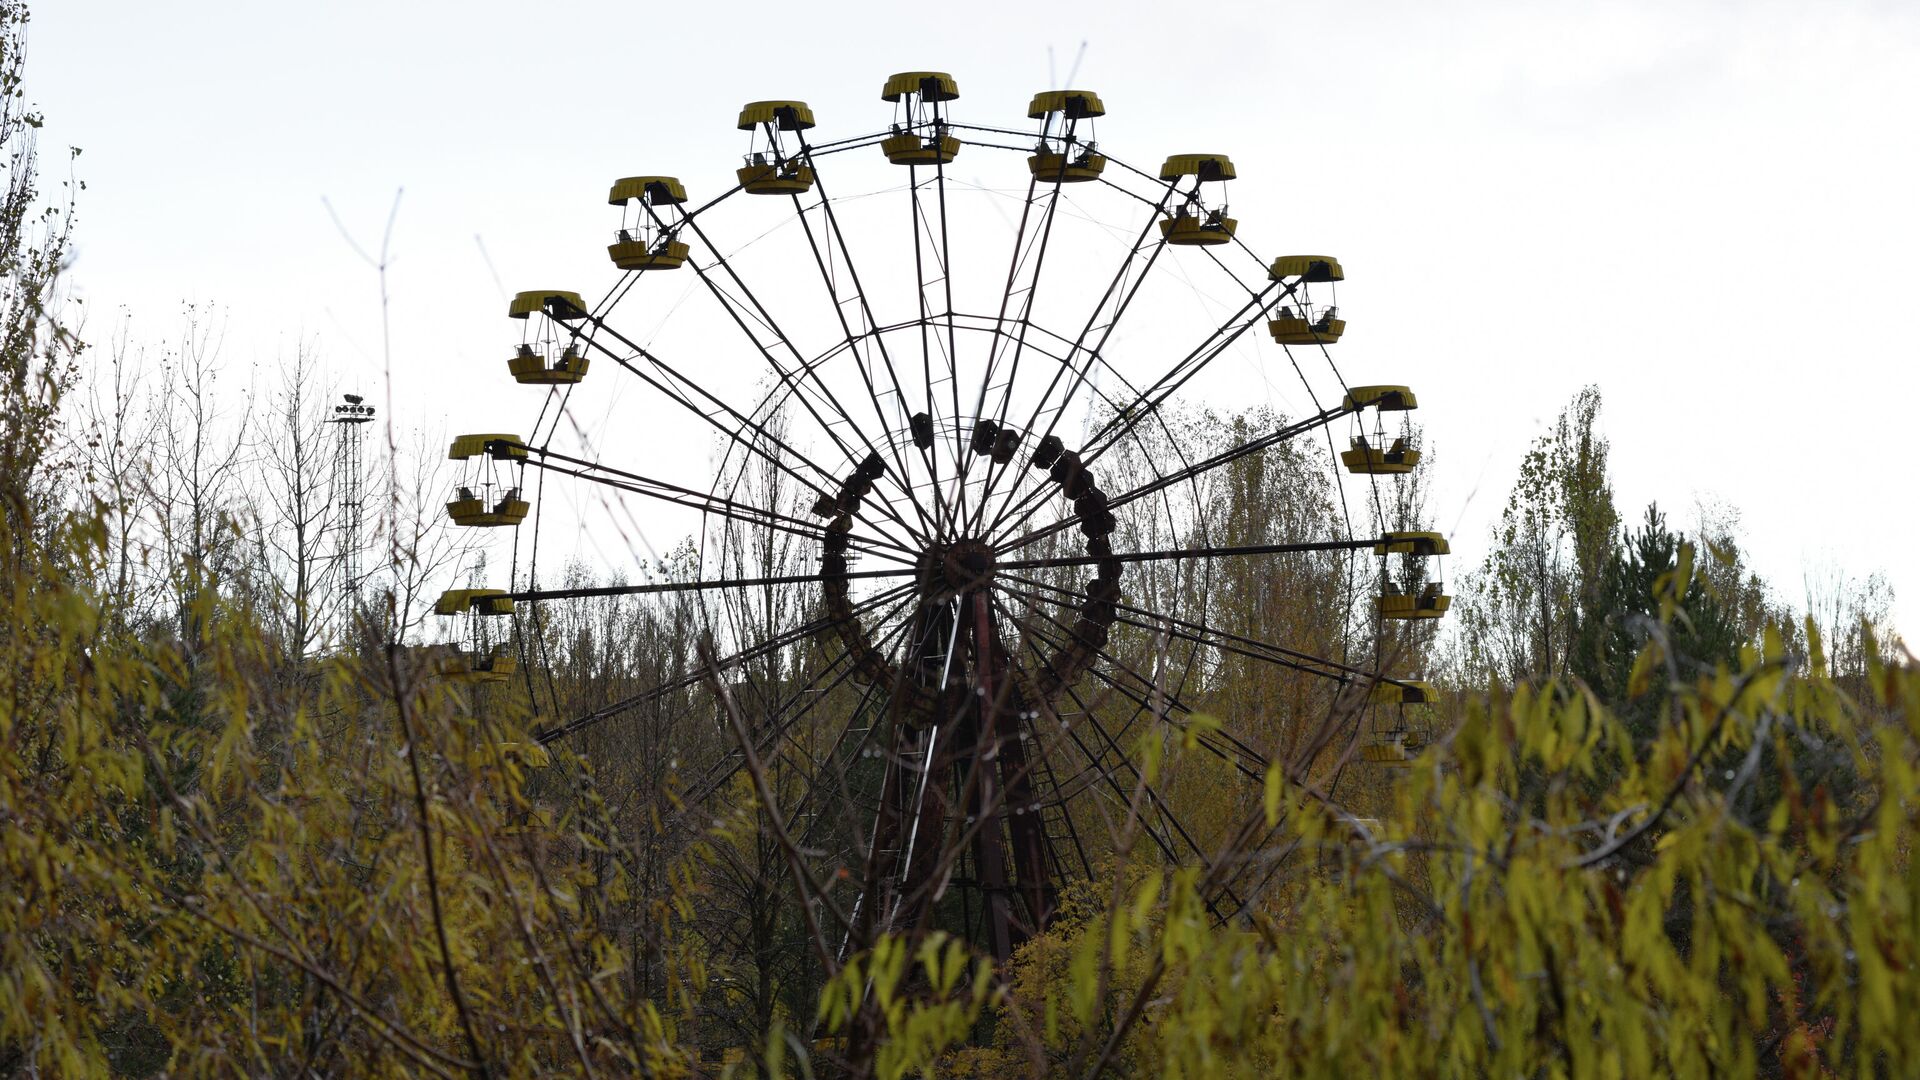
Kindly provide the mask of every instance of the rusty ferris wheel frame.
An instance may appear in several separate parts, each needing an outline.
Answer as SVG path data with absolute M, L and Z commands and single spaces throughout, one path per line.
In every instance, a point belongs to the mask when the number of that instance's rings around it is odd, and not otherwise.
M 1418 406 L 1407 386 L 1347 386 L 1327 350 L 1346 329 L 1330 292 L 1345 272 L 1330 256 L 1257 257 L 1239 237 L 1223 191 L 1237 173 L 1225 154 L 1181 154 L 1146 172 L 1110 155 L 1090 135 L 1105 106 L 1091 91 L 1045 91 L 1028 108 L 1038 132 L 959 123 L 947 114 L 959 86 L 943 72 L 908 72 L 885 83 L 895 122 L 879 133 L 815 144 L 813 111 L 800 101 L 750 102 L 738 117 L 752 141 L 735 187 L 697 206 L 674 176 L 623 177 L 608 194 L 623 216 L 609 255 L 623 274 L 598 304 L 561 290 L 521 292 L 509 309 L 527 333 L 508 367 L 517 381 L 550 391 L 532 436 L 463 435 L 452 451 L 471 470 L 447 508 L 463 526 L 520 526 L 530 512 L 522 478 L 528 468 L 701 512 L 723 551 L 746 534 L 792 536 L 817 549 L 817 570 L 754 575 L 720 557 L 719 574 L 683 580 L 570 589 L 458 590 L 442 598 L 441 614 L 497 615 L 591 597 L 797 587 L 818 589 L 810 617 L 748 641 L 689 675 L 541 728 L 535 738 L 549 745 L 732 671 L 812 643 L 825 661 L 773 688 L 735 753 L 707 768 L 689 790 L 695 803 L 718 793 L 754 747 L 779 754 L 785 734 L 830 700 L 853 699 L 826 760 L 796 763 L 818 785 L 868 763 L 848 941 L 927 922 L 957 895 L 963 932 L 1003 960 L 1058 911 L 1060 882 L 1091 870 L 1068 807 L 1073 798 L 1146 785 L 1149 837 L 1169 859 L 1203 856 L 1193 834 L 1135 770 L 1120 740 L 1142 714 L 1179 721 L 1192 657 L 1207 649 L 1305 673 L 1392 703 L 1425 701 L 1426 687 L 1359 664 L 1213 627 L 1205 607 L 1190 617 L 1129 602 L 1127 576 L 1146 564 L 1170 564 L 1206 584 L 1216 563 L 1328 552 L 1372 552 L 1382 559 L 1381 619 L 1435 619 L 1450 603 L 1438 583 L 1399 589 L 1385 561 L 1445 554 L 1437 533 L 1393 532 L 1346 536 L 1254 545 L 1209 544 L 1204 528 L 1185 545 L 1128 551 L 1113 542 L 1130 515 L 1155 514 L 1174 532 L 1173 495 L 1229 464 L 1349 420 L 1355 429 L 1340 464 L 1369 483 L 1416 467 L 1420 451 L 1387 433 L 1382 416 Z M 597 361 L 608 361 L 718 433 L 726 456 L 705 490 L 551 448 L 568 397 Z M 1165 424 L 1165 406 L 1205 368 L 1262 324 L 1308 390 L 1314 411 L 1193 460 Z M 690 270 L 774 376 L 770 390 L 750 404 L 704 384 L 697 364 L 648 349 L 613 323 L 617 308 L 646 277 Z M 1238 307 L 1149 382 L 1131 382 L 1107 360 L 1108 346 L 1164 254 L 1194 249 L 1245 293 Z M 956 307 L 948 165 L 968 149 L 1026 152 L 1029 179 L 996 311 Z M 806 350 L 756 291 L 755 269 L 714 242 L 707 228 L 735 198 L 754 195 L 788 198 L 838 329 L 821 349 Z M 859 246 L 827 184 L 834 156 L 877 148 L 906 173 L 917 311 L 888 320 L 853 258 Z M 1069 184 L 1119 191 L 1144 219 L 1090 311 L 1072 332 L 1050 330 L 1033 317 Z M 1114 634 L 1138 631 L 1192 646 L 1185 673 L 1139 671 L 1114 649 Z M 474 653 L 455 666 L 468 678 L 503 681 L 518 669 L 537 703 L 538 643 L 519 655 Z M 1154 425 L 1178 461 L 1143 460 L 1150 478 L 1108 491 L 1101 463 L 1140 448 Z M 1199 742 L 1250 779 L 1264 776 L 1266 757 L 1227 730 L 1206 730 Z M 807 508 L 758 505 L 744 491 L 750 469 L 774 475 L 812 501 Z M 1321 405 L 1293 350 L 1314 354 L 1338 380 L 1340 401 Z M 1232 918 L 1246 903 L 1232 880 L 1207 899 L 1218 918 Z M 1100 419 L 1073 433 L 1064 421 L 1091 398 Z M 1089 696 L 1095 691 L 1131 715 L 1110 726 Z M 776 414 L 810 426 L 811 445 L 772 421 Z M 1064 752 L 1081 764 L 1063 780 L 1053 758 Z M 776 286 L 795 289 L 796 272 L 780 267 Z M 966 378 L 962 356 L 980 359 L 978 379 Z

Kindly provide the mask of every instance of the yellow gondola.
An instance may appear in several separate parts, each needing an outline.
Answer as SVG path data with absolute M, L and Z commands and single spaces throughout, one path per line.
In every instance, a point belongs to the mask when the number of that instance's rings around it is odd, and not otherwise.
M 590 358 L 580 353 L 576 334 L 570 324 L 589 318 L 587 307 L 579 293 L 560 290 L 532 290 L 517 293 L 509 307 L 509 317 L 527 323 L 527 329 L 522 342 L 509 360 L 509 372 L 518 383 L 540 385 L 577 383 L 585 376 Z M 533 316 L 544 314 L 547 321 L 535 320 Z
M 668 176 L 635 176 L 615 181 L 609 191 L 608 204 L 622 207 L 622 221 L 615 243 L 608 246 L 609 256 L 618 268 L 624 270 L 672 270 L 684 265 L 689 253 L 688 245 L 673 238 L 673 230 L 649 208 L 679 207 L 688 200 L 679 179 Z M 630 204 L 637 209 L 632 219 L 628 219 L 626 209 Z
M 1450 545 L 1443 534 L 1429 531 L 1391 531 L 1383 534 L 1372 546 L 1381 561 L 1382 593 L 1377 599 L 1378 610 L 1383 619 L 1405 620 L 1438 618 L 1444 616 L 1452 603 L 1437 572 L 1428 580 L 1426 560 L 1440 558 L 1450 553 Z M 1396 575 L 1389 572 L 1389 559 L 1399 556 L 1405 565 L 1398 579 L 1408 584 L 1396 585 Z
M 1160 230 L 1166 244 L 1180 246 L 1210 246 L 1231 242 L 1238 222 L 1228 215 L 1223 190 L 1217 208 L 1209 209 L 1201 198 L 1200 186 L 1209 183 L 1223 183 L 1235 179 L 1237 173 L 1229 158 L 1216 154 L 1185 154 L 1171 156 L 1163 164 L 1159 173 L 1160 180 L 1173 184 L 1188 176 L 1196 178 L 1195 190 L 1184 193 L 1184 200 L 1173 208 L 1172 215 L 1159 221 Z
M 1040 183 L 1078 183 L 1097 180 L 1104 169 L 1106 158 L 1096 152 L 1094 140 L 1079 135 L 1077 122 L 1104 116 L 1104 107 L 1097 95 L 1089 91 L 1060 90 L 1037 93 L 1029 104 L 1028 117 L 1042 121 L 1036 152 L 1027 158 L 1032 177 Z
M 1269 332 L 1278 344 L 1308 346 L 1338 342 L 1347 323 L 1337 316 L 1337 297 L 1324 304 L 1315 303 L 1307 287 L 1316 284 L 1332 285 L 1345 279 L 1339 260 L 1329 256 L 1313 255 L 1281 256 L 1269 265 L 1268 279 L 1275 282 L 1291 282 L 1286 289 L 1287 302 L 1280 307 L 1268 324 Z
M 960 139 L 948 133 L 946 120 L 940 106 L 959 97 L 958 85 L 947 72 L 901 72 L 890 77 L 883 87 L 882 99 L 895 104 L 897 108 L 891 135 L 879 144 L 890 163 L 902 165 L 943 165 L 952 161 L 960 148 Z
M 781 133 L 802 131 L 815 126 L 813 114 L 805 102 L 788 100 L 750 102 L 743 107 L 737 121 L 737 129 L 756 133 L 744 166 L 736 170 L 737 180 L 746 192 L 753 194 L 799 194 L 810 190 L 815 179 L 812 169 L 790 154 L 781 137 Z
M 1424 750 L 1429 738 L 1427 724 L 1414 725 L 1407 722 L 1406 706 L 1428 706 L 1437 700 L 1437 693 L 1431 684 L 1420 681 L 1383 681 L 1374 685 L 1369 695 L 1370 703 L 1377 708 L 1394 708 L 1394 719 L 1385 725 L 1376 724 L 1374 737 L 1360 748 L 1363 760 L 1391 767 L 1406 767 Z
M 435 664 L 437 673 L 454 681 L 477 682 L 504 682 L 517 670 L 517 659 L 504 645 L 491 648 L 479 645 L 470 649 L 447 645 Z M 477 639 L 478 619 L 512 615 L 515 603 L 503 589 L 458 589 L 445 591 L 436 599 L 433 610 L 436 615 L 465 618 L 468 622 L 469 640 Z
M 473 434 L 458 436 L 453 441 L 448 455 L 450 460 L 472 463 L 456 485 L 454 496 L 446 505 L 449 516 L 458 525 L 480 527 L 514 526 L 524 521 L 530 509 L 518 486 L 508 487 L 494 476 L 496 462 L 524 461 L 528 452 L 520 436 L 508 434 Z M 491 494 L 496 487 L 504 490 L 497 499 Z

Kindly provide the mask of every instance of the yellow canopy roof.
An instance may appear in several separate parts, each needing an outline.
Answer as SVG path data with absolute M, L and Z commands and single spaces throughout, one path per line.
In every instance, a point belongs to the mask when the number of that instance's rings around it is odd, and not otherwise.
M 737 124 L 738 130 L 751 130 L 761 124 L 777 123 L 779 130 L 789 131 L 809 129 L 815 126 L 813 114 L 805 102 L 792 100 L 753 101 L 742 107 Z
M 1070 120 L 1104 115 L 1104 107 L 1098 96 L 1094 92 L 1079 90 L 1057 90 L 1036 93 L 1030 102 L 1028 114 L 1030 119 L 1040 119 L 1052 112 L 1064 112 Z
M 1301 277 L 1310 282 L 1336 282 L 1344 280 L 1343 270 L 1338 260 L 1329 256 L 1300 255 L 1296 256 L 1283 256 L 1274 260 L 1269 269 L 1269 279 L 1277 281 L 1290 277 Z
M 611 187 L 608 199 L 609 205 L 623 205 L 631 200 L 645 198 L 654 206 L 684 203 L 687 199 L 685 191 L 678 178 L 667 176 L 636 176 L 617 179 Z
M 1382 411 L 1403 411 L 1417 409 L 1417 398 L 1408 387 L 1395 385 L 1353 386 L 1343 400 L 1343 409 L 1357 409 L 1378 403 Z
M 955 81 L 949 74 L 942 72 L 916 71 L 895 74 L 888 79 L 883 89 L 882 99 L 891 102 L 898 102 L 903 96 L 911 94 L 922 94 L 925 102 L 942 102 L 957 99 L 960 95 Z
M 490 433 L 486 434 L 470 434 L 457 436 L 452 442 L 449 454 L 449 460 L 466 460 L 488 452 L 487 447 L 489 443 L 507 443 L 512 445 L 503 447 L 496 456 L 507 458 L 526 458 L 526 448 L 523 440 L 519 435 Z
M 465 589 L 445 591 L 434 603 L 434 612 L 439 615 L 457 615 L 491 598 L 503 598 L 507 596 L 506 591 L 494 589 Z M 511 610 L 511 602 L 506 605 Z
M 556 319 L 572 321 L 585 317 L 588 310 L 580 294 L 576 292 L 557 290 L 533 290 L 518 292 L 510 304 L 509 318 L 526 319 L 532 314 L 546 309 Z
M 1450 555 L 1450 546 L 1444 535 L 1437 532 L 1395 531 L 1386 533 L 1373 547 L 1376 554 L 1398 553 L 1428 555 Z
M 1381 681 L 1374 686 L 1370 696 L 1374 702 L 1388 704 L 1424 704 L 1433 702 L 1437 696 L 1435 688 L 1427 682 L 1398 680 L 1394 681 Z
M 1236 175 L 1234 167 L 1227 155 L 1215 154 L 1186 154 L 1170 156 L 1161 166 L 1159 177 L 1164 181 L 1175 180 L 1183 176 L 1194 175 L 1205 181 L 1224 181 L 1234 179 Z

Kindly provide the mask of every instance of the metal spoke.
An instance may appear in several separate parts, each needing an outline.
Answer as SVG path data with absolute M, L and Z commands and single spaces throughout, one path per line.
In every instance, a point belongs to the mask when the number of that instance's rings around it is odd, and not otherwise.
M 1388 677 L 1379 673 L 1295 649 L 1142 608 L 1116 603 L 1115 610 L 1125 616 L 1115 621 L 1149 631 L 1163 630 L 1181 639 L 1318 676 L 1343 684 L 1349 683 L 1407 685 L 1405 681 Z M 1019 575 L 1007 575 L 1010 579 L 1067 598 L 1035 597 L 1060 606 L 1071 608 L 1087 599 L 1086 594 Z
M 1372 538 L 1338 541 L 1314 541 L 1294 543 L 1213 547 L 1201 546 L 1186 548 L 1104 555 L 1079 555 L 1017 560 L 996 561 L 995 568 L 1003 570 L 1034 569 L 1094 565 L 1104 563 L 1127 563 L 1239 556 L 1355 550 L 1374 547 L 1378 541 Z
M 689 226 L 752 306 L 757 318 L 792 355 L 801 373 L 810 378 L 829 407 L 844 421 L 870 454 L 879 454 L 879 449 L 841 405 L 813 367 L 808 364 L 751 289 L 696 223 L 688 222 Z M 862 457 L 832 430 L 833 425 L 821 417 L 806 394 L 798 392 L 795 372 L 787 369 L 774 357 L 772 349 L 760 340 L 733 305 L 730 297 L 711 280 L 704 268 L 694 264 L 695 271 L 741 330 L 762 354 L 784 385 L 790 387 L 814 420 L 853 465 Z M 898 470 L 896 483 L 914 510 L 923 528 L 930 532 L 934 525 L 912 494 L 897 447 L 885 434 L 887 428 L 884 416 L 879 416 L 882 436 Z M 658 221 L 658 215 L 648 206 L 648 210 Z
M 705 421 L 728 438 L 819 495 L 834 498 L 841 479 L 786 442 L 769 432 L 765 425 L 741 413 L 642 347 L 602 323 L 600 328 L 637 356 L 693 391 L 730 417 L 740 427 L 728 428 L 682 393 L 643 371 L 627 357 L 589 338 L 591 345 Z M 795 470 L 782 456 L 772 453 L 761 444 L 762 440 L 809 468 L 827 483 L 826 487 Z M 911 536 L 918 538 L 920 534 L 885 500 L 876 500 L 877 504 Z M 752 431 L 757 438 L 748 439 L 742 433 L 743 429 Z
M 1044 709 L 1066 734 L 1088 763 L 1088 769 L 1124 803 L 1129 801 L 1130 795 L 1120 784 L 1108 762 L 1109 752 L 1138 783 L 1141 775 L 1114 735 L 1109 732 L 1085 700 L 1063 680 L 1063 690 L 1078 708 L 1078 715 L 1094 728 L 1104 746 L 1097 751 L 1087 746 L 1077 730 L 1048 703 Z M 1005 604 L 996 599 L 995 603 L 1013 624 L 1021 630 L 1021 642 L 1048 671 L 1058 677 L 1060 673 L 1053 662 L 1035 642 L 1055 643 L 1027 624 Z M 1179 858 L 1171 844 L 1149 826 L 1147 832 L 1170 861 Z M 1164 802 L 1150 784 L 1142 787 L 1146 798 L 1163 817 L 1167 816 Z M 1200 849 L 1181 826 L 1169 817 L 1177 832 L 1194 852 Z M 1130 727 L 1140 715 L 1149 711 L 1146 705 L 1138 705 L 1124 727 Z
M 917 166 L 909 166 L 908 200 L 909 230 L 913 241 L 916 290 L 917 318 L 922 359 L 924 400 L 931 427 L 937 432 L 939 428 L 932 360 L 934 347 L 929 328 L 935 319 L 926 299 L 926 278 L 921 238 L 924 216 L 920 203 L 920 182 Z M 921 453 L 927 464 L 940 511 L 938 526 L 944 533 L 956 513 L 943 491 L 939 476 L 939 441 L 937 437 Z M 950 342 L 945 354 L 949 381 L 957 384 L 957 357 Z M 948 266 L 943 254 L 938 260 L 943 282 L 948 276 Z M 945 305 L 951 337 L 952 304 L 950 290 Z M 960 422 L 956 410 L 953 421 L 956 425 Z M 956 492 L 956 499 L 963 498 L 963 493 Z
M 813 171 L 828 234 L 834 243 L 860 301 L 862 312 L 869 326 L 877 325 L 865 289 L 853 260 L 845 235 L 833 210 L 833 202 L 828 195 L 821 169 L 814 164 L 812 149 L 803 131 L 797 133 L 801 157 Z M 905 394 L 884 338 L 877 335 L 872 338 L 902 411 L 907 411 Z M 884 431 L 890 428 L 880 410 L 879 395 L 864 363 L 860 368 Z M 896 468 L 900 469 L 902 482 L 905 486 L 908 474 L 899 453 L 897 442 L 889 440 L 894 456 Z
M 857 336 L 847 318 L 844 305 L 830 268 L 831 252 L 824 252 L 810 222 L 800 196 L 796 193 L 791 199 L 814 261 L 841 329 L 845 346 L 852 355 L 855 364 L 871 396 L 873 385 L 867 363 L 856 347 Z M 945 500 L 938 484 L 937 459 L 928 448 L 921 452 L 935 480 L 932 490 L 936 502 L 934 521 L 935 532 L 947 516 Z M 867 327 L 872 328 L 875 324 L 870 307 L 849 262 L 849 273 L 854 279 L 854 286 Z M 896 445 L 895 454 L 896 465 L 902 468 L 902 480 L 907 480 Z M 814 361 L 816 365 L 832 355 L 830 351 Z M 822 205 L 827 203 L 823 192 Z M 931 385 L 927 391 L 931 400 Z
M 523 447 L 532 454 L 540 455 L 542 460 L 526 459 L 526 463 L 532 467 L 716 515 L 745 524 L 774 529 L 814 539 L 821 535 L 821 525 L 802 518 L 750 505 L 716 495 L 540 447 Z M 913 549 L 884 537 L 849 534 L 848 541 L 858 552 L 897 562 L 913 562 Z M 560 465 L 548 464 L 549 460 L 564 463 Z
M 1151 416 L 1165 428 L 1160 408 L 1170 395 L 1229 347 L 1266 313 L 1262 297 L 1258 295 L 1240 309 L 1227 324 L 1213 333 L 1151 386 L 1136 392 L 1132 401 L 1116 411 L 1086 443 L 1080 451 L 1083 466 L 1090 466 L 1112 449 L 1146 417 Z M 1009 530 L 1026 522 L 1044 505 L 1047 492 L 1044 486 L 1033 490 L 1016 504 L 1010 502 L 995 518 L 989 532 L 996 532 L 1004 522 Z M 1201 472 L 1183 460 L 1183 473 L 1190 476 Z M 1184 477 L 1177 474 L 1167 482 L 1176 482 Z M 1078 378 L 1084 382 L 1084 371 Z
M 517 601 L 557 600 L 630 595 L 645 595 L 798 584 L 818 584 L 829 580 L 895 577 L 914 575 L 920 572 L 911 566 L 896 569 L 779 575 L 745 578 L 580 587 L 568 589 L 510 591 L 505 598 Z
M 536 741 L 545 744 L 567 736 L 610 717 L 699 684 L 709 677 L 710 672 L 703 668 L 612 704 L 559 726 L 534 733 Z M 779 650 L 833 626 L 838 620 L 832 617 L 810 621 L 757 645 L 717 660 L 712 666 L 712 675 Z M 851 608 L 853 614 L 897 598 L 912 586 L 901 586 L 862 600 Z M 514 599 L 535 599 L 540 597 L 521 594 Z M 589 590 L 585 595 L 610 595 Z
M 1185 843 L 1194 855 L 1206 859 L 1206 853 L 1168 806 L 1165 800 L 1155 792 L 1150 784 L 1146 784 L 1141 778 L 1137 768 L 1119 745 L 1115 737 L 1107 733 L 1093 712 L 1087 709 L 1077 696 L 1069 690 L 1070 694 L 1082 708 L 1082 715 L 1086 717 L 1116 754 L 1123 768 L 1141 784 L 1143 792 L 1160 817 Z M 1023 633 L 1058 648 L 1058 641 L 1051 639 L 1040 630 L 1009 612 L 1009 616 L 1021 629 Z M 1136 697 L 1118 684 L 1103 678 L 1115 690 L 1136 703 L 1135 719 L 1143 712 L 1157 712 L 1148 700 Z M 1096 758 L 1088 757 L 1112 783 L 1117 785 L 1105 767 L 1105 753 Z M 1210 896 L 1204 899 L 1215 918 L 1224 921 L 1224 917 Z M 1157 841 L 1170 859 L 1177 859 L 1168 844 L 1156 837 Z M 1158 712 L 1162 719 L 1179 726 L 1168 712 Z M 1035 610 L 1037 614 L 1058 626 L 1057 622 L 1043 612 Z M 1224 890 L 1229 900 L 1238 901 L 1229 890 Z M 1164 695 L 1170 704 L 1176 703 L 1172 695 Z M 1041 661 L 1051 667 L 1052 663 L 1043 656 Z M 1204 738 L 1199 741 L 1204 746 L 1208 745 Z M 1128 798 L 1124 792 L 1120 792 L 1122 799 Z M 1180 706 L 1181 711 L 1187 711 L 1184 706 Z M 1214 750 L 1217 756 L 1221 756 L 1218 750 Z M 1081 746 L 1083 754 L 1087 751 Z M 1097 669 L 1093 672 L 1099 676 Z
M 1003 425 L 1026 345 L 1028 329 L 1037 297 L 1058 207 L 1064 185 L 1062 177 L 1057 175 L 1051 186 L 1047 206 L 1043 214 L 1041 227 L 1021 314 L 1016 323 L 1018 329 L 1004 391 L 995 414 L 995 422 Z M 996 324 L 995 346 L 990 352 L 975 409 L 975 416 L 983 414 L 998 362 L 1006 312 L 1021 259 L 1017 235 L 1013 257 Z M 970 525 L 970 532 L 980 532 L 987 504 L 1008 463 L 989 461 L 987 479 Z M 1030 179 L 1028 198 L 1023 206 L 1021 226 L 1024 230 L 1039 179 Z M 1074 143 L 1078 122 L 1077 118 L 1068 120 L 1063 138 L 1069 146 Z
M 1224 730 L 1199 733 L 1195 741 L 1251 779 L 1263 780 L 1266 758 Z M 1157 685 L 1156 681 L 1140 673 L 1106 650 L 1097 648 L 1092 650 L 1095 656 L 1106 661 L 1107 666 L 1130 677 L 1139 684 L 1139 693 L 1160 695 L 1167 700 L 1167 719 L 1184 729 L 1184 725 L 1172 720 L 1172 713 L 1191 714 L 1195 711 L 1182 702 L 1176 695 Z M 1106 683 L 1116 691 L 1143 705 L 1148 701 L 1101 669 L 1099 664 L 1087 667 L 1088 673 Z M 1072 631 L 1046 612 L 1035 607 L 1034 612 L 1069 636 Z M 1228 744 L 1228 748 L 1219 747 L 1208 738 L 1209 734 L 1217 735 Z M 1035 594 L 1008 588 L 1009 593 L 1035 599 Z
M 797 724 L 822 703 L 837 688 L 858 673 L 857 665 L 848 665 L 824 687 L 819 687 L 819 680 L 851 657 L 854 648 L 847 646 L 767 715 L 769 728 L 761 752 L 767 752 Z M 710 768 L 690 795 L 689 802 L 699 803 L 738 772 L 745 762 L 734 750 Z M 903 623 L 884 639 L 881 652 L 897 648 L 897 642 L 904 635 L 907 624 Z M 883 611 L 876 622 L 883 625 L 912 597 L 905 597 L 895 601 Z M 864 711 L 866 702 L 880 685 L 875 683 L 869 685 L 860 702 L 849 715 L 849 723 Z M 810 692 L 814 698 L 790 716 L 786 715 L 788 709 Z M 809 775 L 808 782 L 809 793 L 813 790 L 815 775 Z M 805 807 L 805 797 L 795 811 Z M 829 759 L 835 750 L 829 748 Z
M 839 755 L 853 726 L 875 704 L 874 695 L 884 692 L 883 705 L 899 688 L 897 679 L 891 684 L 871 683 L 847 718 L 822 760 L 829 764 Z M 906 644 L 913 622 L 909 617 L 887 634 L 879 648 L 886 659 L 898 672 L 900 651 Z M 805 809 L 820 792 L 817 773 L 809 779 L 808 788 L 795 810 Z M 850 753 L 857 755 L 865 750 L 877 725 L 869 724 Z M 851 799 L 844 786 L 844 768 L 835 773 L 842 782 L 842 793 Z M 812 823 L 803 836 L 811 836 Z
M 1109 498 L 1108 505 L 1110 510 L 1182 482 L 1193 479 L 1215 469 L 1288 440 L 1358 410 L 1343 405 L 1338 408 L 1325 410 L 1308 419 L 1284 426 L 1267 435 L 1256 438 L 1148 482 L 1132 490 Z M 996 552 L 1014 550 L 1074 526 L 1082 520 L 1080 514 L 1069 514 L 1053 524 L 994 544 Z M 1020 524 L 1042 505 L 1037 503 L 1012 523 Z
M 1053 434 L 1080 387 L 1086 384 L 1095 362 L 1102 362 L 1106 344 L 1144 285 L 1153 266 L 1166 246 L 1164 237 L 1148 243 L 1174 189 L 1168 184 L 1160 201 L 1156 204 L 1125 257 L 1036 401 L 1034 408 L 1021 430 L 1031 432 L 1063 377 L 1070 371 L 1074 375 L 1040 438 Z M 1013 506 L 1014 489 L 1010 489 L 984 531 L 989 534 L 995 531 Z M 1083 349 L 1115 293 L 1123 288 L 1123 294 L 1100 331 L 1098 340 Z M 1125 288 L 1127 277 L 1144 246 L 1151 249 L 1131 288 Z M 1073 358 L 1083 350 L 1086 355 L 1086 362 L 1076 369 Z M 1013 392 L 1010 382 L 1004 398 Z

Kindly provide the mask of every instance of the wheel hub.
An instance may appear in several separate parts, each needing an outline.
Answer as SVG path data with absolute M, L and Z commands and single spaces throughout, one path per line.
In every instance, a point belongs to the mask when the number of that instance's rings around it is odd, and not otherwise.
M 919 563 L 922 592 L 929 597 L 943 599 L 959 594 L 980 591 L 989 587 L 994 579 L 996 563 L 993 549 L 985 540 L 964 539 L 948 543 L 938 543 L 930 546 L 921 556 Z

